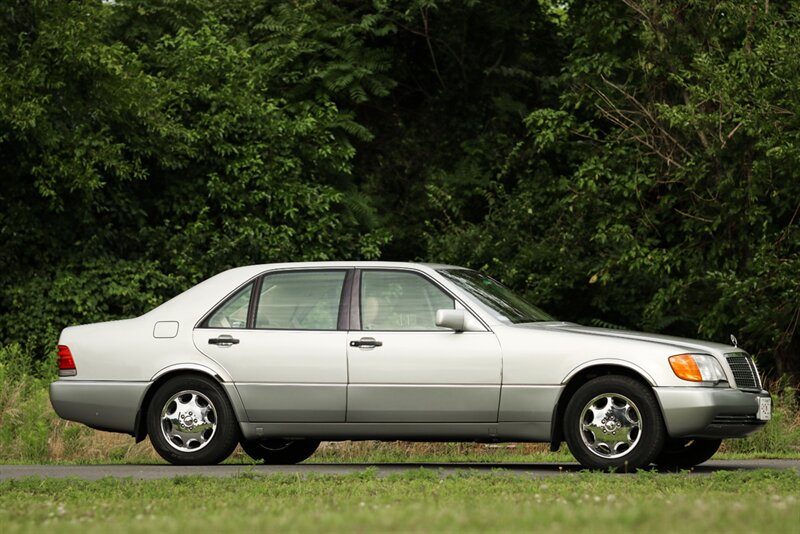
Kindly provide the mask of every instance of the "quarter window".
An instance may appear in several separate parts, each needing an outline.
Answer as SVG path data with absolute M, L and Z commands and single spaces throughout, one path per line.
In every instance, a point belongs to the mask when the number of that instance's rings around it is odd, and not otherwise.
M 249 284 L 237 293 L 226 302 L 211 315 L 206 322 L 206 326 L 210 328 L 246 328 L 250 300 L 253 287 L 253 284 Z
M 453 309 L 455 305 L 454 300 L 431 282 L 418 274 L 399 271 L 363 271 L 361 275 L 360 298 L 361 326 L 363 330 L 406 331 L 448 330 L 435 326 L 435 317 L 437 309 Z
M 346 271 L 298 271 L 270 274 L 265 276 L 262 282 L 256 310 L 255 327 L 259 329 L 324 330 L 336 330 L 337 326 L 342 289 Z

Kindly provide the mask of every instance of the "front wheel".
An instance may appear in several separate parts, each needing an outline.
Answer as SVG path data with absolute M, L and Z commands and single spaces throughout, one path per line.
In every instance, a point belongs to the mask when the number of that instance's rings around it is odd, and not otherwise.
M 234 451 L 239 435 L 238 424 L 225 394 L 214 380 L 205 377 L 193 376 L 178 376 L 170 379 L 160 386 L 151 399 L 147 415 L 147 425 L 149 437 L 154 448 L 168 462 L 178 465 L 201 465 L 216 464 L 227 458 Z
M 657 402 L 649 388 L 635 379 L 626 376 L 608 375 L 592 379 L 578 389 L 568 403 L 564 420 L 564 435 L 571 453 L 585 467 L 607 470 L 612 469 L 632 471 L 649 464 L 662 449 L 665 438 L 664 422 Z
M 667 440 L 662 450 L 653 462 L 659 467 L 665 469 L 687 469 L 700 464 L 710 459 L 717 451 L 721 445 L 722 439 L 697 439 L 673 439 Z
M 240 444 L 243 450 L 252 458 L 258 461 L 260 460 L 269 465 L 287 465 L 299 463 L 310 457 L 316 450 L 321 442 L 313 440 L 292 440 L 268 439 L 266 440 L 242 440 Z

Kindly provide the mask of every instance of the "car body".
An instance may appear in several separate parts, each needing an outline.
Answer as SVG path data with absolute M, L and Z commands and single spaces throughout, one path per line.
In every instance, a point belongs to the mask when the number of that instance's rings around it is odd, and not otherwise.
M 132 434 L 139 440 L 149 434 L 157 450 L 172 463 L 215 463 L 227 456 L 239 441 L 252 456 L 274 462 L 300 461 L 321 440 L 513 441 L 550 442 L 555 450 L 564 439 L 582 464 L 597 468 L 636 467 L 655 461 L 663 465 L 687 466 L 709 455 L 696 449 L 715 450 L 721 438 L 741 437 L 760 429 L 770 416 L 771 401 L 748 354 L 735 346 L 660 335 L 590 327 L 554 320 L 486 276 L 457 266 L 385 262 L 315 262 L 259 265 L 235 268 L 212 277 L 138 318 L 65 328 L 59 339 L 60 378 L 50 385 L 50 399 L 59 416 L 97 429 Z

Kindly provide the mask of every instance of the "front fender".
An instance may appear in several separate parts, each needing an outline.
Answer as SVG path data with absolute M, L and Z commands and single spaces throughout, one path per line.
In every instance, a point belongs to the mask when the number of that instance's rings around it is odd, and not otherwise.
M 607 358 L 599 358 L 582 363 L 571 370 L 562 380 L 561 384 L 565 385 L 576 375 L 587 368 L 609 365 L 626 368 L 631 370 L 642 376 L 651 386 L 657 386 L 656 382 L 649 373 L 639 366 L 625 359 Z

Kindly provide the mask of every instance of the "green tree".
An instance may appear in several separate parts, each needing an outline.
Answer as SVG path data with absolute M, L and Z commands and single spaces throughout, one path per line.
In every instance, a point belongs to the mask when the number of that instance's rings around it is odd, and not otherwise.
M 477 223 L 466 222 L 460 213 L 447 214 L 453 225 L 445 237 L 430 236 L 430 250 L 445 250 L 445 259 L 482 266 L 531 294 L 563 318 L 602 324 L 611 323 L 726 341 L 732 331 L 765 364 L 779 373 L 800 371 L 798 320 L 800 311 L 800 231 L 798 226 L 800 187 L 795 171 L 800 153 L 797 117 L 800 71 L 796 54 L 787 52 L 798 47 L 800 6 L 793 4 L 779 8 L 769 3 L 654 1 L 570 2 L 563 36 L 571 46 L 559 84 L 562 90 L 559 106 L 535 110 L 525 120 L 529 132 L 509 154 L 496 179 L 485 190 L 489 215 Z
M 136 315 L 211 274 L 234 265 L 284 260 L 366 258 L 445 260 L 486 269 L 565 319 L 727 340 L 731 331 L 771 369 L 800 376 L 800 266 L 798 144 L 800 6 L 795 3 L 681 0 L 567 1 L 357 0 L 116 0 L 6 0 L 0 18 L 0 344 L 17 342 L 38 359 L 51 350 L 59 330 L 66 325 Z
M 0 338 L 5 342 L 20 341 L 40 355 L 52 349 L 58 331 L 66 325 L 136 315 L 205 277 L 234 265 L 263 262 L 377 256 L 386 232 L 371 232 L 349 208 L 341 186 L 352 173 L 353 139 L 370 135 L 334 98 L 335 89 L 357 83 L 336 85 L 333 75 L 301 79 L 298 58 L 318 40 L 331 38 L 317 49 L 343 48 L 364 31 L 350 21 L 339 22 L 325 36 L 306 31 L 306 43 L 291 56 L 291 42 L 278 26 L 281 18 L 297 16 L 295 11 L 244 3 L 215 10 L 208 2 L 129 2 L 105 3 L 87 0 L 72 2 L 15 2 L 2 16 L 0 123 L 3 181 L 0 187 L 3 278 L 0 282 Z M 249 18 L 252 9 L 264 9 L 264 24 L 252 26 L 252 36 L 235 29 L 239 17 Z M 357 81 L 377 93 L 386 82 L 376 70 L 374 84 L 363 67 Z M 317 58 L 323 70 L 337 59 L 332 51 L 329 57 Z
M 538 107 L 556 103 L 551 85 L 562 64 L 563 48 L 557 32 L 557 17 L 539 0 L 461 1 L 408 0 L 382 3 L 380 13 L 395 29 L 379 42 L 391 51 L 392 64 L 388 74 L 398 84 L 389 97 L 359 107 L 358 116 L 375 135 L 375 141 L 357 143 L 356 176 L 378 210 L 378 218 L 393 236 L 383 255 L 388 259 L 423 259 L 430 255 L 421 236 L 443 202 L 457 206 L 468 221 L 478 221 L 487 213 L 483 190 L 491 180 L 496 167 L 524 132 L 523 118 Z

